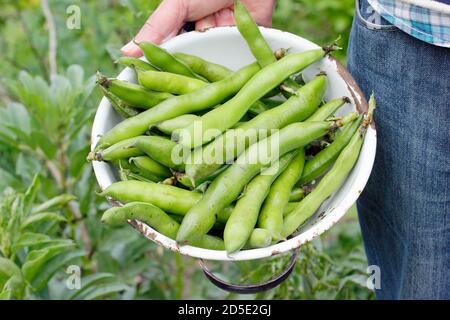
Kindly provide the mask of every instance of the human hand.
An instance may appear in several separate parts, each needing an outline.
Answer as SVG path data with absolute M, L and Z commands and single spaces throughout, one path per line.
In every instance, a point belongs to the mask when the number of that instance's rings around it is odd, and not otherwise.
M 178 34 L 184 23 L 195 21 L 195 29 L 199 31 L 214 27 L 235 25 L 233 6 L 234 0 L 164 0 L 148 19 L 136 36 L 134 41 L 149 41 L 158 44 Z M 275 0 L 241 0 L 253 17 L 258 25 L 270 27 L 272 22 L 272 13 L 274 8 Z M 128 56 L 140 57 L 142 53 L 139 47 L 132 41 L 131 41 L 121 49 L 123 55 Z

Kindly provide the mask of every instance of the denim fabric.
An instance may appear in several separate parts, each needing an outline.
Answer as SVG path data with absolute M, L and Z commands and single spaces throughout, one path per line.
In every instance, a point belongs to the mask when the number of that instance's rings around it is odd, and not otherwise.
M 370 265 L 379 265 L 381 272 L 381 289 L 375 291 L 378 299 L 450 299 L 450 49 L 434 46 L 416 39 L 397 29 L 382 18 L 378 27 L 368 21 L 372 13 L 367 9 L 367 0 L 361 0 L 361 7 L 357 7 L 350 40 L 348 68 L 367 96 L 374 90 L 377 101 L 377 109 L 375 113 L 378 143 L 375 165 L 368 183 L 358 202 L 359 215 L 366 252 Z

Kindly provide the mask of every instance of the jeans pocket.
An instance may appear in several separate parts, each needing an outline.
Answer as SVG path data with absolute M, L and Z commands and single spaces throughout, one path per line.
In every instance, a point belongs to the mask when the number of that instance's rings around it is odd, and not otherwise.
M 356 19 L 358 23 L 367 29 L 375 31 L 393 31 L 398 30 L 398 28 L 385 19 L 371 6 L 367 0 L 355 0 L 355 6 L 356 10 L 355 11 Z

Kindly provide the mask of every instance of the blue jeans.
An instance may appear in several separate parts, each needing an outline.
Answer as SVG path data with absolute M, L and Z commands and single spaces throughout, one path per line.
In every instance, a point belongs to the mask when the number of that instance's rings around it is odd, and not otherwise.
M 407 35 L 383 19 L 375 20 L 366 0 L 360 0 L 357 6 L 350 39 L 348 68 L 367 97 L 374 90 L 377 101 L 376 120 L 378 143 L 375 164 L 369 181 L 357 204 L 366 252 L 370 265 L 379 265 L 381 273 L 381 288 L 375 291 L 378 299 L 450 299 L 450 49 L 433 46 Z

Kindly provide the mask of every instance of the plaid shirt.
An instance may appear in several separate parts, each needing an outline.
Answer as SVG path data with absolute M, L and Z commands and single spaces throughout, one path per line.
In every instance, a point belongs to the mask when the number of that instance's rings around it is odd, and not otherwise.
M 400 29 L 414 37 L 423 41 L 439 46 L 450 48 L 450 0 L 441 0 L 437 1 L 427 0 L 367 0 L 373 9 L 385 19 Z

